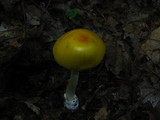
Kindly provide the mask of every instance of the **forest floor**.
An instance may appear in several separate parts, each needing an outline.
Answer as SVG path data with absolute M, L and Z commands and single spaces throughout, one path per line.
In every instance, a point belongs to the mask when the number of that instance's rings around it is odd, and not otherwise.
M 160 120 L 160 13 L 160 0 L 61 0 L 30 0 L 26 1 L 22 0 L 0 0 L 0 120 Z M 78 109 L 74 111 L 67 110 L 64 106 L 64 99 L 63 97 L 70 74 L 70 71 L 60 66 L 55 62 L 52 51 L 52 48 L 55 42 L 60 36 L 68 31 L 77 28 L 85 28 L 93 31 L 99 35 L 104 41 L 106 45 L 106 53 L 104 59 L 97 67 L 87 70 L 81 71 L 77 88 L 76 93 L 79 98 L 80 104 Z

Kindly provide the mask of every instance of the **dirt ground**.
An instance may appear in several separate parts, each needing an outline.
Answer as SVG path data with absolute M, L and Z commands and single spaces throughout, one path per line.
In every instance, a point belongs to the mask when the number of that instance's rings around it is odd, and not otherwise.
M 0 0 L 0 120 L 160 120 L 160 0 L 27 0 Z M 85 28 L 95 32 L 103 39 L 106 45 L 106 53 L 104 59 L 97 67 L 80 72 L 79 81 L 76 92 L 80 102 L 79 108 L 74 111 L 69 110 L 64 107 L 64 100 L 63 96 L 70 76 L 70 71 L 62 67 L 55 62 L 52 51 L 52 48 L 55 42 L 60 36 L 68 31 L 77 28 Z

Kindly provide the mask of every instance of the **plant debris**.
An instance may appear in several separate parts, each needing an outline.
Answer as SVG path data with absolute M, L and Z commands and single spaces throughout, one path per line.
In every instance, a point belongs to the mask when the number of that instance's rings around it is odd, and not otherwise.
M 160 0 L 101 0 L 70 0 L 66 1 L 52 0 L 30 0 L 26 1 L 20 0 L 0 0 L 0 111 L 0 119 L 3 120 L 160 120 L 160 33 L 160 18 L 159 14 L 160 8 Z M 79 109 L 72 111 L 67 110 L 63 105 L 64 100 L 63 96 L 70 74 L 68 70 L 61 67 L 55 61 L 52 52 L 52 48 L 55 42 L 63 33 L 76 28 L 84 28 L 92 30 L 100 36 L 104 41 L 107 47 L 105 57 L 102 63 L 95 68 L 80 72 L 80 78 L 77 90 L 78 96 L 80 100 L 80 105 Z

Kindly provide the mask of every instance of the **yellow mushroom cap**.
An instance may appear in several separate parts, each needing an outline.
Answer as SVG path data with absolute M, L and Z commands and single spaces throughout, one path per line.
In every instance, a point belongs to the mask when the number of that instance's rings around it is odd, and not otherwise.
M 91 31 L 86 29 L 74 29 L 62 35 L 55 43 L 53 47 L 53 54 L 55 59 L 58 64 L 66 68 L 74 70 L 82 70 L 91 68 L 96 66 L 100 63 L 104 56 L 105 52 L 105 45 L 101 38 L 98 35 Z

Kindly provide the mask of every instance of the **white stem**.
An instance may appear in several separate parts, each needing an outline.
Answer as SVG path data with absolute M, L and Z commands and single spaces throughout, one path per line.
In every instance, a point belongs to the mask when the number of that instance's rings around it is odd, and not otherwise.
M 66 93 L 64 94 L 65 102 L 64 103 L 65 107 L 71 110 L 74 110 L 78 108 L 79 104 L 78 98 L 75 93 L 78 82 L 79 74 L 79 72 L 77 71 L 72 70 L 71 72 L 71 76 L 68 83 L 66 90 Z
M 71 72 L 71 76 L 68 83 L 66 90 L 66 99 L 68 100 L 72 100 L 74 98 L 76 89 L 78 83 L 79 73 L 78 71 L 72 70 Z

